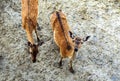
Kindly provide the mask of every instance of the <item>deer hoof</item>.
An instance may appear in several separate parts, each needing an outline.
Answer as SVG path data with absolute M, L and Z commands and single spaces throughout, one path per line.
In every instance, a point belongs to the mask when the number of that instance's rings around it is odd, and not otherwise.
M 75 73 L 75 72 L 72 67 L 68 69 L 70 70 L 69 71 L 73 74 Z

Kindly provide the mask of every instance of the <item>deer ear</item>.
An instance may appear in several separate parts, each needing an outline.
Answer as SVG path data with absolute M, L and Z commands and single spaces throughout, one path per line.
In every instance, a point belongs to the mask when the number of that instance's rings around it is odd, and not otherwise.
M 30 46 L 31 48 L 32 45 L 28 40 L 28 46 Z
M 84 42 L 88 40 L 90 37 L 91 36 L 87 36 L 84 40 Z
M 70 31 L 69 32 L 69 36 L 73 39 L 74 39 L 73 33 Z

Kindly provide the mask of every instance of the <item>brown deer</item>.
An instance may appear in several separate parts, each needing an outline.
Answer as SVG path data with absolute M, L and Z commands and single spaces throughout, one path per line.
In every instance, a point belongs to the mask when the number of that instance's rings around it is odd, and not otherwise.
M 74 37 L 72 36 L 72 32 L 71 32 L 67 22 L 66 16 L 63 14 L 61 10 L 60 11 L 56 11 L 52 13 L 50 20 L 53 32 L 54 40 L 57 45 L 60 49 L 60 52 L 61 58 L 59 62 L 59 66 L 61 67 L 62 66 L 62 62 L 63 58 L 70 58 L 70 65 L 69 70 L 71 73 L 75 73 L 74 72 L 72 65 L 72 62 L 74 58 L 75 54 L 76 51 L 77 53 L 78 49 L 79 48 L 80 48 L 82 43 L 88 40 L 89 36 L 86 36 L 88 37 L 84 40 L 78 37 Z
M 40 40 L 37 33 L 37 29 L 36 26 L 38 26 L 37 20 L 38 14 L 38 0 L 22 0 L 21 5 L 22 3 L 22 26 L 23 28 L 26 32 L 28 41 L 29 51 L 31 55 L 33 63 L 36 62 L 36 57 L 38 53 L 38 46 L 42 44 L 41 42 L 40 44 Z M 37 46 L 34 42 L 33 35 L 32 36 L 33 31 L 35 31 L 38 43 Z

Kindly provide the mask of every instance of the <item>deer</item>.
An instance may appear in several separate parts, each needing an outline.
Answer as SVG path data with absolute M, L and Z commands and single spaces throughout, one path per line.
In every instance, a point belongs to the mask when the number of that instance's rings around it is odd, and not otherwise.
M 69 67 L 69 71 L 72 73 L 76 73 L 75 72 L 73 69 L 72 64 L 73 59 L 74 61 L 75 55 L 76 53 L 83 43 L 88 40 L 90 36 L 88 36 L 84 39 L 81 39 L 81 38 L 77 36 L 73 36 L 73 35 L 72 31 L 71 31 L 69 26 L 67 22 L 67 19 L 64 13 L 60 10 L 59 11 L 55 11 L 51 14 L 50 19 L 50 21 L 53 33 L 53 37 L 56 44 L 60 49 L 60 56 L 61 56 L 60 60 L 58 64 L 59 64 L 59 67 L 63 66 L 62 65 L 62 61 L 64 58 L 68 58 L 70 59 L 69 63 L 70 63 Z
M 28 43 L 28 50 L 31 55 L 32 61 L 34 64 L 36 61 L 36 57 L 38 53 L 38 48 L 40 44 L 41 46 L 43 42 L 41 42 L 38 36 L 37 30 L 36 26 L 37 27 L 40 25 L 37 23 L 38 11 L 38 0 L 22 0 L 21 5 L 22 3 L 22 8 L 21 12 L 22 18 L 22 26 L 23 28 L 26 32 Z M 39 43 L 35 44 L 33 37 L 33 30 L 35 33 L 37 38 L 37 42 Z

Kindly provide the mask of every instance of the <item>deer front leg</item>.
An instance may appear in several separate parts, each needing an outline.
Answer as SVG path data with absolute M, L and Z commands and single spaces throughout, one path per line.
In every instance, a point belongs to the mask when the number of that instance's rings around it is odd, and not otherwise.
M 39 30 L 40 32 L 41 28 L 37 22 L 37 30 Z
M 59 67 L 63 66 L 62 65 L 62 61 L 63 57 L 62 56 L 59 62 Z
M 75 73 L 75 71 L 73 69 L 72 64 L 72 60 L 74 59 L 70 59 L 70 63 L 69 70 L 71 73 Z
M 35 29 L 35 33 L 37 38 L 37 41 L 39 44 L 40 40 L 38 36 L 37 29 Z
M 42 41 L 41 42 L 38 36 L 37 29 L 35 29 L 35 31 L 37 39 L 38 44 L 41 45 L 45 42 Z

